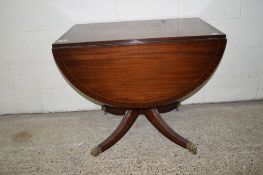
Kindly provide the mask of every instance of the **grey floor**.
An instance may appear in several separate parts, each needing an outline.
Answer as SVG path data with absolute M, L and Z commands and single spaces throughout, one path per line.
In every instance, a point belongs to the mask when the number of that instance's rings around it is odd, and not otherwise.
M 179 175 L 188 174 L 203 175 L 224 174 L 228 175 L 239 174 L 263 175 L 263 101 L 252 102 L 197 105 L 192 105 L 182 106 L 180 112 L 171 112 L 163 115 L 164 119 L 179 133 L 198 145 L 198 155 L 191 155 L 188 151 L 177 146 L 165 138 L 155 130 L 143 116 L 140 117 L 125 137 L 113 147 L 104 153 L 97 157 L 92 157 L 89 153 L 90 149 L 95 145 L 106 138 L 115 128 L 121 120 L 121 116 L 114 116 L 109 114 L 104 116 L 102 111 L 79 112 L 44 114 L 32 114 L 0 116 L 0 175 L 19 174 L 19 175 L 44 174 L 52 175 L 69 174 L 89 174 L 87 175 L 100 174 L 110 175 L 116 174 L 127 175 L 146 174 L 168 174 Z

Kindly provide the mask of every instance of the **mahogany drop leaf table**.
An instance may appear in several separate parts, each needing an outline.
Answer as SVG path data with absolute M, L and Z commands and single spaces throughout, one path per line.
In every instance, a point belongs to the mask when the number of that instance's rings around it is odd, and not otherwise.
M 210 78 L 220 62 L 226 46 L 226 35 L 199 18 L 186 18 L 184 19 L 150 20 L 142 21 L 118 22 L 105 23 L 79 24 L 74 26 L 68 31 L 52 45 L 53 55 L 58 66 L 70 84 L 102 107 L 103 111 L 118 115 L 124 115 L 122 121 L 112 134 L 103 142 L 96 147 L 91 151 L 92 155 L 96 156 L 108 149 L 121 139 L 130 128 L 140 114 L 145 115 L 149 122 L 166 137 L 178 145 L 189 150 L 193 154 L 197 154 L 197 147 L 192 143 L 175 132 L 162 118 L 160 113 L 168 112 L 179 107 L 181 101 L 195 92 L 203 86 Z

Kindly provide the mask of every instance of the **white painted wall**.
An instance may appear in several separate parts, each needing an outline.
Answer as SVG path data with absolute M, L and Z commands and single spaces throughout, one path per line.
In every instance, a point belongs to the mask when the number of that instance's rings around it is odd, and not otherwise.
M 195 95 L 188 99 L 185 103 L 199 103 L 263 99 L 263 0 L 0 0 L 0 7 L 0 114 L 69 111 L 98 109 L 99 107 L 88 101 L 81 96 L 68 85 L 58 70 L 54 62 L 51 51 L 51 44 L 61 35 L 73 25 L 77 23 L 84 23 L 163 18 L 192 17 L 201 17 L 227 34 L 228 42 L 226 51 L 222 61 L 216 73 L 206 86 Z

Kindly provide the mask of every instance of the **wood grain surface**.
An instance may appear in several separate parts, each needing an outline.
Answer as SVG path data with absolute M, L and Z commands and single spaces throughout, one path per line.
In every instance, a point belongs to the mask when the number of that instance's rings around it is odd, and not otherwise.
M 180 19 L 165 19 L 155 20 L 135 21 L 113 22 L 103 23 L 83 24 L 79 24 L 75 25 L 71 28 L 55 42 L 53 43 L 53 47 L 64 47 L 83 46 L 83 45 L 92 47 L 100 45 L 130 45 L 141 43 L 161 41 L 167 41 L 185 39 L 196 39 L 219 38 L 225 38 L 225 34 L 220 31 L 199 18 L 182 18 Z
M 214 39 L 209 38 L 207 39 L 188 39 L 163 42 L 143 43 L 130 45 L 110 46 L 86 47 L 85 45 L 77 47 L 69 47 L 53 48 L 53 54 L 58 65 L 68 80 L 81 91 L 88 96 L 104 104 L 111 106 L 127 108 L 146 108 L 168 104 L 179 100 L 203 84 L 211 75 L 215 70 L 221 58 L 225 48 L 226 43 L 226 39 L 222 38 Z

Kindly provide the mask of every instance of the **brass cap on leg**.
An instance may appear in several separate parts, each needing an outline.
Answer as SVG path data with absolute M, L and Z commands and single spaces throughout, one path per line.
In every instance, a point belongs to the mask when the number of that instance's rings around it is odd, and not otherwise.
M 101 148 L 100 147 L 96 147 L 91 150 L 91 154 L 96 157 L 97 156 L 101 153 Z
M 192 154 L 196 155 L 194 154 L 197 154 L 197 146 L 191 142 L 189 141 L 186 146 L 187 150 L 189 150 Z

